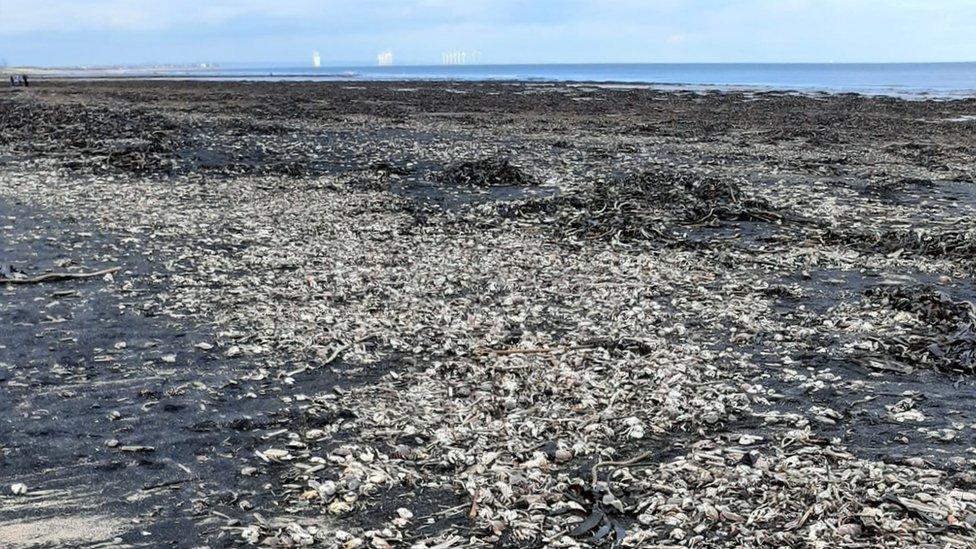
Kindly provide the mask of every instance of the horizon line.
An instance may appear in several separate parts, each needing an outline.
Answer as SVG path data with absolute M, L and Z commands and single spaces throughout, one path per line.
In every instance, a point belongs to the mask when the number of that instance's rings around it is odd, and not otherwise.
M 349 68 L 394 69 L 400 67 L 487 67 L 510 66 L 559 65 L 910 65 L 933 64 L 976 64 L 976 60 L 937 60 L 935 61 L 689 61 L 609 61 L 587 62 L 562 61 L 556 62 L 509 62 L 477 63 L 446 65 L 441 63 L 421 62 L 409 62 L 386 66 L 381 66 L 366 62 L 325 62 L 319 67 L 307 67 L 297 61 L 226 61 L 150 62 L 120 64 L 64 65 L 14 65 L 0 66 L 0 71 L 21 69 L 44 70 L 96 70 L 134 68 L 148 69 L 163 68 L 196 69 L 201 70 L 227 68 L 228 65 L 250 65 L 254 68 L 306 68 L 310 69 L 341 68 Z

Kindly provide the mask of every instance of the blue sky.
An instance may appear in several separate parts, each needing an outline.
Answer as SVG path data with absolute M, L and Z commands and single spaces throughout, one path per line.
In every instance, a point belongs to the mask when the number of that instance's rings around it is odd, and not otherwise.
M 392 50 L 399 64 L 438 63 L 443 50 L 479 50 L 485 63 L 579 62 L 807 62 L 976 61 L 976 0 L 357 0 L 0 0 L 0 58 L 11 64 L 49 66 L 205 62 L 308 63 L 312 50 L 320 50 L 324 64 L 371 64 L 379 51 Z

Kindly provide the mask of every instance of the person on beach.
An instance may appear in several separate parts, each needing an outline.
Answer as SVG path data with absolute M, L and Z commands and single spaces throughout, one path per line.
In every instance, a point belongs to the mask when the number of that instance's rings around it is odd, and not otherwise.
M 16 86 L 15 79 L 13 75 L 10 75 L 10 83 L 11 87 L 15 87 Z
M 24 87 L 29 87 L 29 83 L 27 74 L 23 74 L 21 77 L 22 82 Z

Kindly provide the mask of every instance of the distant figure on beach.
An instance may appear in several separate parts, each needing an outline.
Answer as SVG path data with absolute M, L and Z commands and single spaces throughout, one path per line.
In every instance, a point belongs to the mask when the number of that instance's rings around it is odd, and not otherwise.
M 11 87 L 17 86 L 16 85 L 15 79 L 13 75 L 10 75 L 10 83 Z
M 29 87 L 29 83 L 27 74 L 23 74 L 21 77 L 22 81 L 24 87 Z

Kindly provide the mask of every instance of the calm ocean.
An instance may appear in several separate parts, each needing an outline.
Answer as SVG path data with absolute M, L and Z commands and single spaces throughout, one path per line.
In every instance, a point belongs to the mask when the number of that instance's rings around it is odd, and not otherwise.
M 976 97 L 976 63 L 907 63 L 903 64 L 570 64 L 356 67 L 251 67 L 243 66 L 214 69 L 172 70 L 152 71 L 153 75 L 163 77 L 225 78 L 239 80 L 453 80 L 477 81 L 492 80 L 622 83 L 693 89 L 710 88 L 734 88 L 863 93 L 912 97 L 936 97 L 943 98 Z

